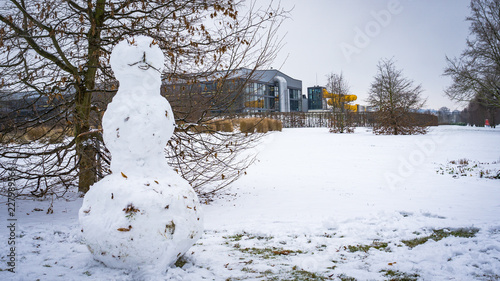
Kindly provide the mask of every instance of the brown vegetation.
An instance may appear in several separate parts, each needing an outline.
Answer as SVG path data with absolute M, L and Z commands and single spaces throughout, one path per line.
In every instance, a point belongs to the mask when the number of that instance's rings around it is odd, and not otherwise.
M 281 121 L 279 120 L 267 118 L 244 118 L 239 120 L 240 131 L 247 134 L 256 132 L 259 133 L 266 133 L 270 131 L 282 131 L 283 126 Z
M 73 136 L 72 130 L 65 129 L 58 127 L 50 127 L 41 125 L 43 126 L 40 126 L 28 128 L 24 131 L 13 132 L 4 134 L 0 134 L 0 143 L 4 144 L 13 143 L 20 144 L 24 144 L 36 141 L 52 144 L 56 143 L 60 143 L 65 137 L 69 137 Z
M 232 122 L 230 121 L 232 120 L 217 120 L 215 123 L 216 129 L 217 131 L 224 132 L 232 132 L 234 131 L 234 127 Z
M 256 126 L 258 118 L 246 118 L 244 119 L 237 120 L 239 121 L 239 124 L 241 133 L 246 133 L 246 134 L 250 133 L 254 133 L 255 131 Z

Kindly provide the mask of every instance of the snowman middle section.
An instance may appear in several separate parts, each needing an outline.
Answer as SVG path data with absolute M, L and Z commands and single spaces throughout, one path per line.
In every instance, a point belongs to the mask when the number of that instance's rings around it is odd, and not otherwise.
M 123 173 L 127 175 L 135 173 L 143 175 L 155 176 L 163 174 L 167 169 L 171 169 L 166 162 L 164 149 L 166 144 L 173 134 L 175 125 L 172 110 L 167 100 L 158 93 L 156 94 L 143 94 L 144 90 L 138 88 L 135 92 L 133 88 L 123 92 L 118 92 L 109 105 L 103 118 L 103 138 L 112 156 L 111 165 L 111 171 L 114 173 Z

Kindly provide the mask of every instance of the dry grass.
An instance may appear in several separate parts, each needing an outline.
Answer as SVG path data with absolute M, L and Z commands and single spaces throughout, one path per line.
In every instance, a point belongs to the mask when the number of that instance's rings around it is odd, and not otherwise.
M 73 136 L 73 134 L 72 130 L 68 131 L 65 132 L 62 128 L 56 128 L 47 132 L 45 138 L 48 142 L 52 144 L 61 142 L 65 137 L 69 136 Z
M 266 118 L 262 119 L 263 118 L 245 118 L 243 119 L 239 119 L 240 131 L 243 133 L 255 133 L 253 132 L 262 133 L 266 133 L 270 131 L 282 131 L 282 121 L 278 120 Z
M 269 130 L 269 119 L 265 118 L 260 120 L 259 120 L 257 124 L 256 125 L 256 131 L 259 133 L 267 133 Z
M 190 127 L 190 131 L 198 133 L 213 133 L 217 131 L 222 132 L 233 132 L 234 128 L 233 123 L 229 120 L 213 120 L 202 123 L 201 125 L 199 125 Z
M 282 131 L 283 125 L 281 120 L 272 119 L 268 119 L 269 125 L 269 130 L 272 131 Z
M 69 136 L 73 136 L 72 130 L 67 129 L 50 127 L 46 126 L 39 126 L 33 127 L 27 129 L 23 132 L 19 131 L 14 133 L 2 134 L 0 136 L 1 143 L 5 144 L 8 143 L 13 143 L 24 144 L 29 143 L 35 141 L 39 141 L 48 143 L 52 144 L 61 142 L 64 138 Z
M 255 132 L 255 130 L 257 122 L 260 119 L 254 118 L 247 118 L 243 119 L 240 119 L 239 121 L 240 129 L 241 133 L 246 133 L 244 134 L 253 133 Z
M 27 129 L 26 133 L 24 135 L 26 138 L 26 140 L 31 141 L 38 140 L 45 137 L 48 134 L 46 133 L 50 130 L 46 127 L 44 126 L 40 126 L 38 127 L 34 127 Z
M 234 130 L 234 128 L 233 123 L 229 120 L 216 120 L 215 123 L 217 131 L 226 132 L 233 132 Z

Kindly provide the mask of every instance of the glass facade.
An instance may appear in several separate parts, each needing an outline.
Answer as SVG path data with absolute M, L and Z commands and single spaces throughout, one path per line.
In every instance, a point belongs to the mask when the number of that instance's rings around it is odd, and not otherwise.
M 280 111 L 279 92 L 279 86 L 276 84 L 272 85 L 260 83 L 249 83 L 245 88 L 245 99 L 244 106 L 246 112 L 251 112 Z M 289 98 L 290 104 L 290 112 L 298 112 L 302 111 L 302 93 L 300 89 L 288 89 Z
M 260 83 L 248 83 L 245 89 L 245 97 L 244 106 L 246 111 L 253 112 L 275 111 L 279 111 L 279 108 L 277 108 L 278 103 L 278 99 L 277 95 L 279 91 L 277 86 L 264 84 Z
M 190 83 L 167 84 L 162 88 L 166 96 L 175 96 L 181 105 L 177 106 L 191 106 L 193 103 L 185 101 L 192 99 L 196 99 L 196 103 L 209 106 L 212 112 L 231 112 L 235 113 L 248 112 L 301 112 L 308 105 L 303 101 L 302 90 L 302 82 L 291 78 L 275 70 L 258 71 L 250 77 L 246 77 L 247 73 L 242 71 L 242 78 L 238 78 L 213 81 L 209 80 L 198 83 Z M 280 92 L 283 92 L 284 96 L 282 97 Z M 279 89 L 284 86 L 286 89 Z
M 320 87 L 318 86 L 316 87 L 310 87 L 306 90 L 308 90 L 308 109 L 311 110 L 322 110 L 323 108 L 323 91 L 324 87 Z
M 289 89 L 290 108 L 290 112 L 298 112 L 302 111 L 301 105 L 302 97 L 301 90 L 295 89 Z

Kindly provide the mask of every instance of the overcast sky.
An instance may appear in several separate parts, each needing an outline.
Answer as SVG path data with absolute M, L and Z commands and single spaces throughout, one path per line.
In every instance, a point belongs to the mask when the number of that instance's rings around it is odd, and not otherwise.
M 338 73 L 342 72 L 350 85 L 352 93 L 357 95 L 359 104 L 366 104 L 367 93 L 376 71 L 376 65 L 381 58 L 395 58 L 397 69 L 402 69 L 405 76 L 412 79 L 424 89 L 423 96 L 428 98 L 426 108 L 438 109 L 444 105 L 452 109 L 462 109 L 464 104 L 458 104 L 445 97 L 443 91 L 450 83 L 450 78 L 441 76 L 446 65 L 445 56 L 456 57 L 464 50 L 469 26 L 465 19 L 469 14 L 469 0 L 283 0 L 280 4 L 286 8 L 292 8 L 291 17 L 281 26 L 281 33 L 287 33 L 285 39 L 286 44 L 272 65 L 286 74 L 303 82 L 303 93 L 306 94 L 307 87 L 326 84 L 326 75 L 331 72 Z

